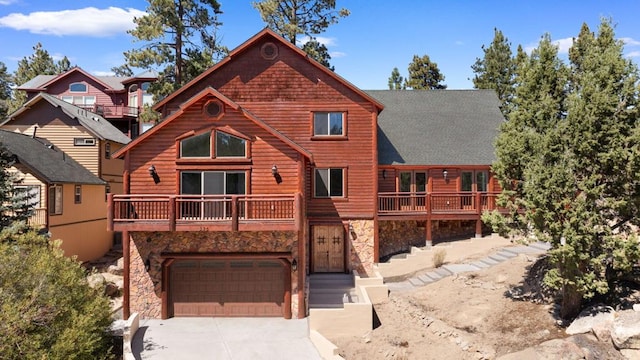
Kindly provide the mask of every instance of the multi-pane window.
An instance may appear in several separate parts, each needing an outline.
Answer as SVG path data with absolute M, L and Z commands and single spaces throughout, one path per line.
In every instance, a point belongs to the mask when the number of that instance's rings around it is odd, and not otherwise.
M 426 172 L 412 171 L 407 171 L 405 172 L 400 172 L 399 177 L 399 192 L 426 192 L 427 179 Z
M 105 159 L 110 159 L 111 153 L 111 144 L 109 142 L 105 142 Z
M 61 185 L 51 185 L 49 188 L 48 211 L 50 215 L 58 215 L 62 214 L 63 206 L 63 190 Z
M 183 171 L 181 174 L 181 193 L 193 195 L 226 195 L 233 194 L 242 195 L 246 193 L 246 176 L 245 172 L 226 171 Z
M 246 140 L 220 131 L 215 131 L 215 153 L 212 155 L 217 158 L 236 157 L 241 158 L 245 158 L 247 153 Z M 207 132 L 202 134 L 187 138 L 180 141 L 180 153 L 182 158 L 197 158 L 201 157 L 208 158 L 212 158 L 211 149 L 211 133 Z
M 344 197 L 344 169 L 338 168 L 328 168 L 324 169 L 315 169 L 314 194 L 315 198 L 340 197 Z
M 85 106 L 85 107 L 94 105 L 96 101 L 96 97 L 94 96 L 74 96 L 66 95 L 61 97 L 61 100 L 73 104 L 77 106 Z
M 488 175 L 487 171 L 465 171 L 461 173 L 461 191 L 473 191 L 484 192 L 488 191 Z M 473 188 L 475 183 L 475 189 Z M 475 179 L 473 178 L 475 174 Z
M 77 204 L 81 204 L 82 200 L 82 189 L 81 185 L 76 184 L 74 188 L 74 203 Z
M 313 130 L 313 136 L 344 136 L 344 112 L 315 112 L 313 115 L 314 119 Z

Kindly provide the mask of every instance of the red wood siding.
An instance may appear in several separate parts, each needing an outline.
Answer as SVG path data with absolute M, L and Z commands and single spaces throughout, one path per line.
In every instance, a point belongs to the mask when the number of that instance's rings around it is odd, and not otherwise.
M 297 163 L 298 153 L 293 149 L 258 126 L 238 112 L 227 107 L 225 115 L 217 120 L 210 120 L 203 116 L 202 107 L 209 98 L 204 98 L 192 105 L 178 118 L 155 133 L 153 137 L 139 144 L 131 150 L 131 169 L 130 194 L 146 193 L 179 194 L 179 170 L 225 170 L 246 169 L 251 173 L 247 178 L 248 194 L 290 194 L 298 191 L 298 168 Z M 226 127 L 254 138 L 251 142 L 251 159 L 234 162 L 218 161 L 214 160 L 206 161 L 201 160 L 183 163 L 183 159 L 177 163 L 177 153 L 176 138 L 192 130 L 197 132 L 212 128 Z M 155 167 L 160 179 L 159 183 L 155 184 L 148 171 L 150 165 Z M 278 185 L 271 171 L 273 165 L 277 166 L 282 182 Z
M 48 93 L 57 97 L 66 96 L 96 96 L 96 104 L 105 105 L 121 105 L 126 102 L 126 96 L 105 93 L 105 86 L 85 76 L 79 72 L 75 72 L 62 78 L 63 79 L 52 84 L 47 88 L 47 93 Z M 69 84 L 80 82 L 87 84 L 87 93 L 69 92 Z
M 306 185 L 307 211 L 309 215 L 373 218 L 376 204 L 375 185 L 377 160 L 374 147 L 376 131 L 374 105 L 329 75 L 315 67 L 299 54 L 275 41 L 279 54 L 275 60 L 264 60 L 260 54 L 260 48 L 270 37 L 266 37 L 226 64 L 188 89 L 165 105 L 164 113 L 168 114 L 176 110 L 179 105 L 207 86 L 211 86 L 242 106 L 313 154 L 316 168 L 345 168 L 348 185 L 345 191 L 347 197 L 343 199 L 316 199 L 312 197 L 312 166 L 306 166 Z M 347 138 L 338 140 L 312 140 L 312 115 L 313 111 L 338 111 L 346 113 L 345 127 Z

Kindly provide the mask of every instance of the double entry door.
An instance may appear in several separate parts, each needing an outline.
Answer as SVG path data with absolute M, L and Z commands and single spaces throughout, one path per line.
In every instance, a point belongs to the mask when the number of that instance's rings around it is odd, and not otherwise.
M 345 272 L 345 258 L 344 227 L 341 225 L 316 225 L 312 226 L 312 236 L 313 272 Z

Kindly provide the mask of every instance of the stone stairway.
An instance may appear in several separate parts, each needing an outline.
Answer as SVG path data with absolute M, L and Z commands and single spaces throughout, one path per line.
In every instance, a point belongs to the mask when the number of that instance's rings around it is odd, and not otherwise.
M 328 308 L 343 308 L 345 303 L 355 303 L 360 302 L 354 286 L 354 279 L 352 274 L 313 274 L 309 276 L 310 291 L 309 302 L 309 308 L 315 309 Z
M 467 272 L 478 271 L 498 264 L 522 254 L 527 255 L 538 256 L 546 253 L 550 247 L 549 243 L 538 242 L 530 244 L 506 247 L 499 250 L 494 253 L 471 262 L 466 262 L 450 264 L 445 264 L 438 268 L 433 268 L 425 267 L 423 271 L 418 274 L 407 275 L 405 280 L 396 280 L 385 278 L 385 282 L 388 286 L 390 290 L 395 291 L 405 290 L 430 284 L 448 276 L 460 273 Z M 398 259 L 395 264 L 396 267 L 402 266 L 402 260 Z M 404 261 L 411 261 L 411 258 L 407 257 Z

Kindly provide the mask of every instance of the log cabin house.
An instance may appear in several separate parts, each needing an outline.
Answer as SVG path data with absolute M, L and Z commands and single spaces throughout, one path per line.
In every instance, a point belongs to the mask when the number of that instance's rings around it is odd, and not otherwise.
M 235 49 L 226 58 L 154 106 L 164 120 L 113 155 L 125 159 L 124 195 L 109 195 L 108 205 L 109 229 L 123 232 L 125 287 L 124 314 L 127 318 L 132 310 L 150 318 L 190 316 L 276 316 L 302 318 L 307 316 L 308 274 L 357 272 L 362 276 L 373 275 L 375 264 L 384 256 L 467 230 L 481 236 L 480 211 L 491 208 L 497 187 L 489 170 L 493 155 L 493 139 L 502 120 L 496 95 L 487 91 L 434 92 L 404 91 L 362 91 L 316 61 L 272 31 L 266 28 Z

